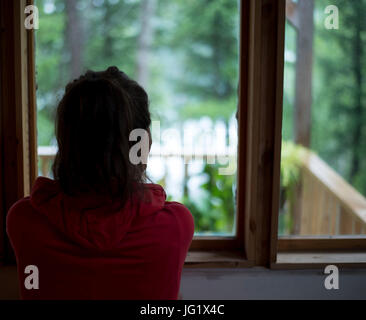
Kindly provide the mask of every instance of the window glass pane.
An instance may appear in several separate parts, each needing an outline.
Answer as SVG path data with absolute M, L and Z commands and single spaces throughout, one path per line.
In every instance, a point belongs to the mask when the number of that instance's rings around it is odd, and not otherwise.
M 234 234 L 235 224 L 236 158 L 237 146 L 237 125 L 235 114 L 237 106 L 239 13 L 237 0 L 184 1 L 178 0 L 35 0 L 40 16 L 39 28 L 36 32 L 36 51 L 39 163 L 40 174 L 52 176 L 50 164 L 57 149 L 53 125 L 56 107 L 67 83 L 89 69 L 102 71 L 113 64 L 118 67 L 145 87 L 149 95 L 153 124 L 152 128 L 153 144 L 148 165 L 148 174 L 153 182 L 162 184 L 165 188 L 169 199 L 180 201 L 188 206 L 195 218 L 196 233 L 209 234 Z M 183 161 L 193 155 L 193 161 Z
M 366 0 L 346 0 L 300 0 L 286 2 L 285 72 L 284 79 L 283 123 L 283 138 L 281 162 L 281 197 L 279 215 L 279 235 L 366 235 L 366 67 Z

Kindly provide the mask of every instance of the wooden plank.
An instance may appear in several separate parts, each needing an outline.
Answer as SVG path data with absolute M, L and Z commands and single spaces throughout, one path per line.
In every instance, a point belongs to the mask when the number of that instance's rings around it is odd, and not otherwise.
M 278 252 L 295 251 L 305 251 L 314 250 L 312 251 L 339 250 L 347 249 L 356 250 L 366 250 L 366 236 L 357 236 L 312 236 L 306 237 L 302 236 L 280 237 L 278 241 Z
M 329 194 L 330 202 L 331 208 L 330 206 L 330 211 L 329 216 L 330 214 L 329 229 L 329 235 L 334 235 L 338 232 L 336 232 L 337 218 L 337 207 L 338 203 L 336 198 L 332 195 Z
M 301 224 L 302 214 L 305 208 L 303 205 L 304 192 L 303 190 L 304 186 L 303 179 L 303 173 L 301 170 L 300 173 L 299 181 L 294 188 L 294 199 L 292 203 L 291 204 L 292 226 L 291 227 L 290 234 L 299 235 L 301 232 Z
M 362 223 L 359 221 L 354 221 L 354 234 L 362 234 Z
M 238 122 L 238 148 L 237 183 L 236 198 L 237 202 L 236 211 L 236 230 L 237 238 L 241 243 L 240 248 L 247 253 L 250 249 L 248 243 L 249 239 L 248 239 L 245 225 L 250 216 L 246 211 L 246 198 L 247 190 L 246 186 L 248 174 L 247 173 L 247 163 L 248 159 L 247 155 L 248 131 L 247 133 L 248 123 L 247 103 L 248 101 L 248 80 L 249 66 L 248 62 L 249 52 L 249 1 L 240 1 L 240 52 L 239 69 L 238 108 L 236 117 Z
M 336 211 L 335 224 L 335 234 L 338 235 L 340 234 L 340 222 L 341 208 L 341 204 L 338 200 L 336 207 Z
M 313 192 L 317 185 L 316 181 L 313 176 L 308 175 L 308 193 L 307 197 L 308 205 L 308 209 L 306 213 L 307 217 L 306 224 L 304 230 L 302 234 L 307 236 L 312 234 L 314 229 L 315 223 L 315 214 L 316 202 L 314 196 L 314 192 Z
M 325 190 L 318 184 L 319 191 L 318 198 L 319 196 L 317 207 L 317 213 L 316 217 L 317 223 L 316 233 L 317 235 L 321 235 L 322 224 L 324 223 L 325 211 L 324 213 L 325 205 Z
M 275 123 L 274 130 L 274 148 L 272 190 L 272 207 L 270 233 L 270 263 L 274 263 L 277 258 L 278 221 L 280 190 L 280 175 L 281 157 L 282 135 L 283 101 L 284 62 L 285 35 L 286 5 L 285 0 L 277 1 L 276 16 L 276 22 L 277 26 L 276 35 L 276 50 L 277 48 L 276 57 L 276 102 L 274 114 L 274 119 Z
M 213 251 L 209 252 L 205 251 L 190 251 L 187 255 L 184 266 L 184 268 L 219 268 L 252 267 L 253 263 L 245 258 L 242 251 Z
M 335 264 L 339 267 L 362 268 L 366 267 L 366 253 L 354 251 L 355 252 L 342 252 L 338 251 L 333 253 L 329 252 L 322 253 L 316 252 L 296 253 L 292 252 L 284 253 L 286 252 L 280 253 L 278 255 L 277 263 L 271 265 L 271 268 L 276 269 L 299 269 L 312 268 L 310 269 L 319 268 L 324 269 L 325 265 Z
M 37 115 L 36 92 L 36 78 L 35 55 L 35 30 L 29 30 L 26 32 L 27 36 L 27 58 L 28 72 L 27 76 L 28 82 L 28 101 L 29 123 L 28 121 L 29 129 L 29 167 L 30 173 L 29 182 L 31 188 L 35 180 L 38 175 L 38 165 L 37 142 Z M 34 5 L 34 0 L 27 0 L 27 5 Z
M 313 152 L 307 151 L 302 158 L 303 166 L 304 170 L 306 170 L 318 180 L 340 203 L 342 208 L 353 215 L 364 224 L 366 224 L 366 198 L 348 183 Z
M 1 138 L 0 145 L 1 146 L 0 153 L 0 265 L 5 259 L 5 254 L 6 250 L 5 237 L 6 232 L 5 229 L 5 214 L 6 206 L 5 187 L 4 170 L 3 172 L 4 164 L 4 160 L 3 158 L 4 154 L 2 149 L 3 143 L 3 113 L 2 111 L 4 107 L 4 95 L 2 92 L 4 88 L 4 83 L 3 85 L 4 78 L 3 69 L 1 66 L 0 71 L 0 140 Z M 6 29 L 5 16 L 4 17 L 5 9 L 4 7 L 5 3 L 3 0 L 0 4 L 0 26 L 1 30 L 0 37 L 0 62 L 2 66 L 4 62 L 3 56 L 4 54 L 3 48 L 5 48 L 4 33 Z
M 247 117 L 246 130 L 247 134 L 246 153 L 246 161 L 245 210 L 245 247 L 247 258 L 252 261 L 256 261 L 256 239 L 257 219 L 254 213 L 258 211 L 256 197 L 257 191 L 258 171 L 252 169 L 258 161 L 258 145 L 259 123 L 255 120 L 259 118 L 258 109 L 253 107 L 259 105 L 259 95 L 254 93 L 258 90 L 260 83 L 260 77 L 259 73 L 260 67 L 260 59 L 255 58 L 260 54 L 261 47 L 260 42 L 261 24 L 258 22 L 261 18 L 261 8 L 259 2 L 252 1 L 241 1 L 242 4 L 249 3 L 249 21 L 250 25 L 249 32 L 249 55 L 248 59 L 249 63 L 248 76 Z M 249 194 L 247 190 L 253 190 Z
M 318 182 L 314 179 L 311 180 L 313 180 L 312 191 L 313 192 L 312 197 L 311 219 L 311 226 L 309 230 L 307 235 L 316 235 L 319 226 L 318 215 L 319 217 L 320 195 L 320 186 Z
M 248 121 L 248 148 L 247 153 L 249 158 L 247 168 L 248 175 L 247 190 L 246 212 L 250 214 L 246 221 L 247 230 L 248 256 L 254 260 L 256 265 L 269 266 L 271 260 L 276 260 L 276 250 L 277 224 L 279 205 L 279 167 L 280 147 L 279 138 L 281 134 L 282 108 L 283 58 L 283 45 L 285 10 L 285 0 L 278 1 L 272 0 L 250 0 L 250 29 L 249 82 Z
M 332 199 L 329 193 L 324 190 L 322 190 L 323 194 L 323 205 L 322 210 L 323 214 L 322 219 L 320 222 L 320 230 L 319 234 L 324 235 L 329 235 L 330 233 L 330 224 L 331 214 L 331 210 L 332 202 L 331 204 Z
M 239 239 L 235 237 L 227 237 L 221 236 L 223 237 L 215 236 L 209 236 L 205 237 L 201 236 L 195 236 L 191 244 L 190 249 L 194 251 L 199 250 L 211 251 L 214 250 L 239 250 L 243 248 L 241 247 L 242 243 L 241 239 Z
M 364 225 L 362 225 L 361 233 L 362 235 L 366 234 L 366 226 Z
M 341 207 L 340 218 L 340 234 L 343 235 L 352 235 L 353 233 L 353 219 L 352 215 L 342 208 Z
M 310 183 L 310 178 L 309 174 L 305 171 L 302 171 L 302 185 L 303 183 L 302 192 L 302 198 L 301 205 L 302 209 L 301 212 L 301 216 L 300 235 L 304 235 L 307 234 L 307 230 L 309 222 L 311 219 L 309 212 L 311 207 L 310 206 L 311 202 L 310 193 L 311 188 Z

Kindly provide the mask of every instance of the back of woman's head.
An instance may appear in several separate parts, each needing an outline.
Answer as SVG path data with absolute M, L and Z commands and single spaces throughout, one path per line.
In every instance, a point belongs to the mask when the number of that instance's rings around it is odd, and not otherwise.
M 124 202 L 141 186 L 145 179 L 145 167 L 142 163 L 135 165 L 129 161 L 129 151 L 133 143 L 128 140 L 131 131 L 138 128 L 148 130 L 151 122 L 148 106 L 148 96 L 141 86 L 115 67 L 110 67 L 106 71 L 98 72 L 89 71 L 84 75 L 68 84 L 64 95 L 58 106 L 56 120 L 56 136 L 58 144 L 58 150 L 53 167 L 54 178 L 59 181 L 61 187 L 66 194 L 75 195 L 92 191 L 120 198 Z

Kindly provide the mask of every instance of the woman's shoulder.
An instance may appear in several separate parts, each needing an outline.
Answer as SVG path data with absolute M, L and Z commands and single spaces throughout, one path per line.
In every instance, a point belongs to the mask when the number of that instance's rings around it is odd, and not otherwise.
M 191 217 L 192 215 L 188 208 L 183 204 L 179 202 L 173 201 L 165 201 L 165 208 L 172 210 L 173 210 L 179 214 L 183 215 L 187 215 Z
M 7 215 L 8 217 L 10 216 L 23 214 L 24 212 L 28 213 L 27 212 L 32 209 L 32 207 L 30 203 L 30 198 L 31 197 L 27 196 L 15 202 L 10 208 Z
M 24 197 L 13 204 L 8 211 L 6 218 L 6 223 L 8 232 L 12 232 L 13 228 L 13 227 L 18 228 L 24 225 L 24 220 L 29 220 L 29 215 L 31 215 L 33 211 L 33 209 L 30 203 L 30 197 Z
M 179 230 L 179 232 L 185 234 L 187 238 L 191 239 L 193 237 L 194 229 L 194 219 L 191 213 L 188 208 L 184 205 L 178 202 L 174 201 L 166 201 L 165 204 L 164 210 L 168 212 L 173 216 Z

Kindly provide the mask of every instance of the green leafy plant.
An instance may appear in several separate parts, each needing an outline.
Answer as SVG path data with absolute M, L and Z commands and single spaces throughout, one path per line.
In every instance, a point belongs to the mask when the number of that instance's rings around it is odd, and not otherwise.
M 190 209 L 195 219 L 196 232 L 204 233 L 232 233 L 234 227 L 235 205 L 235 192 L 236 186 L 235 181 L 236 175 L 219 175 L 219 164 L 206 164 L 199 175 L 203 176 L 206 180 L 199 186 L 203 194 L 200 198 L 199 203 L 188 196 L 183 199 L 183 203 Z
M 292 209 L 294 205 L 296 188 L 300 182 L 301 176 L 301 171 L 302 159 L 305 153 L 305 148 L 290 141 L 283 141 L 282 143 L 280 176 L 281 182 L 280 204 L 279 221 L 279 234 L 288 234 L 292 228 L 293 222 L 293 214 Z

